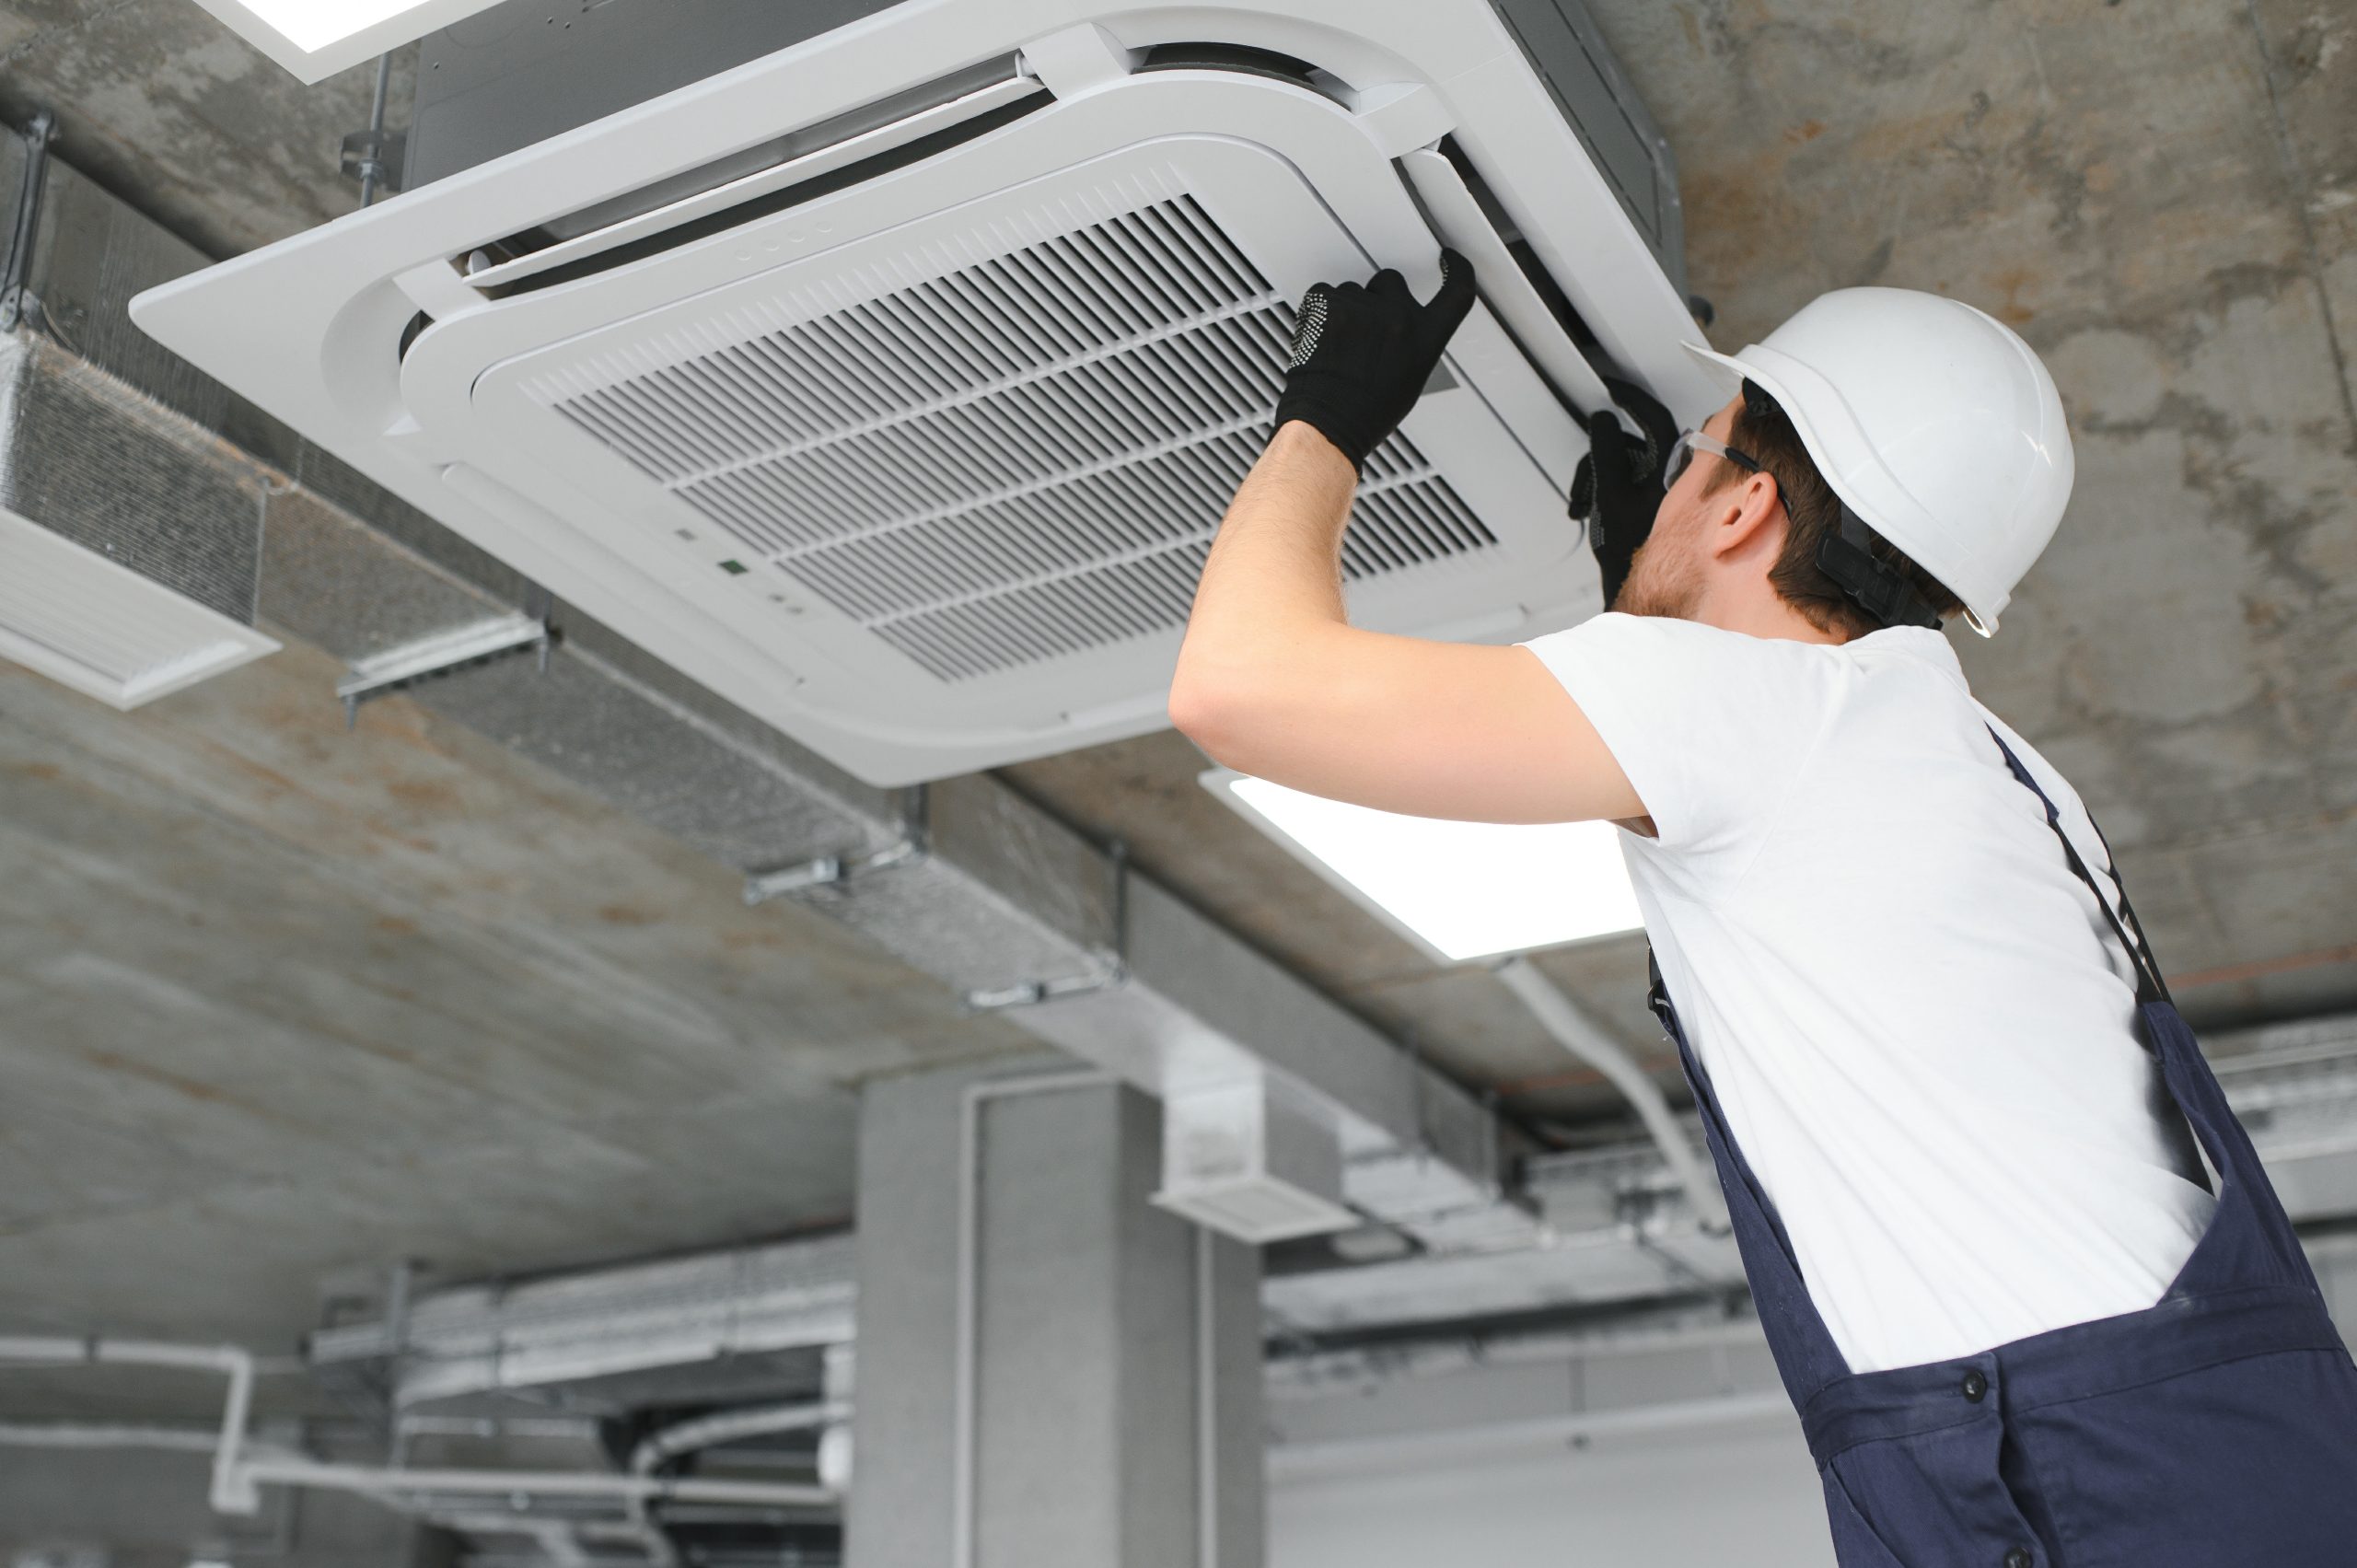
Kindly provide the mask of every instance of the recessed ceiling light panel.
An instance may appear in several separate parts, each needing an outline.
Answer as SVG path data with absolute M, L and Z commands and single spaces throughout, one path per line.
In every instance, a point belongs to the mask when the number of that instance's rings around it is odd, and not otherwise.
M 1219 767 L 1201 774 L 1202 784 L 1330 882 L 1436 959 L 1451 963 L 1549 947 L 1641 928 L 1642 920 L 1612 824 L 1605 822 L 1518 825 L 1458 822 L 1394 814 L 1318 797 Z
M 198 0 L 199 4 L 234 31 L 306 83 L 313 83 L 493 6 L 500 0 Z

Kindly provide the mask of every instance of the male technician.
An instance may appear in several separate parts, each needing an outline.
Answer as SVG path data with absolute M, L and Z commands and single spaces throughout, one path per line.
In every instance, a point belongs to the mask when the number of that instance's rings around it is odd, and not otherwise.
M 1640 443 L 1597 410 L 1589 470 L 1577 487 L 1613 611 L 1515 647 L 1449 645 L 1355 630 L 1345 620 L 1337 558 L 1358 467 L 1412 406 L 1475 296 L 1470 267 L 1452 252 L 1435 299 L 1420 306 L 1395 272 L 1305 298 L 1272 441 L 1234 500 L 1205 567 L 1170 698 L 1172 720 L 1224 764 L 1317 794 L 1403 813 L 1502 822 L 1616 820 L 1659 964 L 1655 1005 L 1680 1043 L 1766 1332 L 1817 1462 L 1843 1568 L 2345 1568 L 2357 1562 L 2357 1374 L 2262 1169 L 2167 995 L 2095 829 L 2068 784 L 1971 697 L 1941 623 L 1957 613 L 1986 634 L 2061 520 L 2074 471 L 2062 410 L 2044 366 L 2011 330 L 1953 299 L 1884 287 L 1829 293 L 1739 355 L 1692 351 L 1724 374 L 1731 401 L 1682 437 L 1639 389 L 1614 391 L 1655 435 Z

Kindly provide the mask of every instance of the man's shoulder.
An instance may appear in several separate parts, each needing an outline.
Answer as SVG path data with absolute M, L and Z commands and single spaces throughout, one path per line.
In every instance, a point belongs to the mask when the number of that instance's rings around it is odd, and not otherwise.
M 1670 646 L 1732 659 L 1823 661 L 1844 652 L 1840 645 L 1760 635 L 1697 620 L 1663 615 L 1641 615 L 1609 610 L 1537 640 L 1571 639 L 1596 645 Z

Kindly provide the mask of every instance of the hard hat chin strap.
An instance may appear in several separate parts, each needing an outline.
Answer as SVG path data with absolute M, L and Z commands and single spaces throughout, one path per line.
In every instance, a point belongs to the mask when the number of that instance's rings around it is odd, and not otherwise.
M 1942 622 L 1936 608 L 1907 580 L 1901 570 L 1873 553 L 1878 538 L 1868 525 L 1844 504 L 1841 507 L 1838 532 L 1826 535 L 1820 541 L 1816 561 L 1820 570 L 1873 619 L 1885 627 L 1905 625 L 1938 630 Z

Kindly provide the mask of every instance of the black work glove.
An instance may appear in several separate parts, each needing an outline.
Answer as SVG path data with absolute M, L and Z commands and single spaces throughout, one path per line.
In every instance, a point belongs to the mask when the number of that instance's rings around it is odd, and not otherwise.
M 1584 524 L 1601 575 L 1605 605 L 1609 609 L 1628 575 L 1632 556 L 1649 535 L 1663 494 L 1662 466 L 1678 434 L 1674 419 L 1661 403 L 1635 384 L 1607 376 L 1603 383 L 1613 400 L 1645 432 L 1642 437 L 1631 436 L 1610 408 L 1599 410 L 1586 419 L 1591 448 L 1576 468 L 1569 499 L 1569 516 Z
M 1359 468 L 1413 407 L 1434 371 L 1446 343 L 1475 301 L 1473 268 L 1460 253 L 1442 250 L 1443 283 L 1430 304 L 1418 305 L 1399 271 L 1385 268 L 1367 284 L 1314 285 L 1306 292 L 1297 314 L 1285 385 L 1274 415 L 1277 427 L 1297 418 L 1316 427 Z

